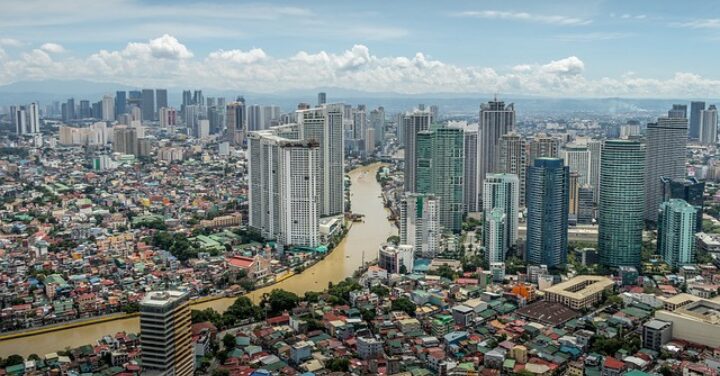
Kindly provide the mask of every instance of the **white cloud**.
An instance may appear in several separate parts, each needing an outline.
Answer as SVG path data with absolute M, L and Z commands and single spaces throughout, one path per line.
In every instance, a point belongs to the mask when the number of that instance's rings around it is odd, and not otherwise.
M 586 25 L 591 24 L 593 20 L 574 17 L 570 17 L 559 15 L 549 15 L 533 14 L 525 12 L 517 12 L 490 10 L 484 10 L 480 11 L 466 11 L 454 14 L 459 17 L 508 20 L 519 21 L 532 22 L 548 24 L 564 26 L 571 26 Z
M 685 22 L 680 22 L 672 24 L 673 26 L 689 28 L 696 29 L 720 29 L 720 18 L 713 18 L 711 19 L 697 19 Z
M 420 52 L 410 56 L 377 56 L 366 45 L 358 44 L 342 52 L 318 51 L 300 51 L 287 57 L 270 56 L 261 48 L 216 50 L 204 56 L 194 56 L 177 38 L 167 35 L 141 43 L 128 43 L 125 48 L 113 51 L 102 50 L 85 57 L 51 54 L 42 49 L 34 49 L 20 53 L 17 57 L 0 58 L 0 84 L 23 80 L 56 78 L 67 79 L 81 78 L 109 82 L 117 82 L 134 86 L 197 87 L 271 93 L 287 90 L 326 87 L 348 88 L 373 92 L 426 93 L 440 92 L 463 93 L 490 93 L 525 94 L 555 96 L 621 96 L 654 97 L 704 96 L 720 90 L 720 81 L 681 71 L 665 79 L 641 77 L 632 73 L 612 78 L 589 79 L 584 75 L 590 66 L 576 55 L 540 63 L 521 62 L 510 68 L 499 70 L 490 67 L 457 65 L 431 58 Z
M 6 38 L 0 38 L 0 46 L 15 47 L 19 47 L 23 45 L 24 44 L 20 41 L 16 39 L 12 38 L 8 38 L 4 37 Z
M 45 43 L 39 48 L 42 50 L 49 53 L 61 53 L 65 51 L 64 47 L 62 45 L 55 43 Z
M 630 33 L 616 32 L 593 32 L 589 33 L 583 33 L 563 34 L 554 36 L 553 39 L 564 42 L 590 42 L 623 39 L 633 36 L 634 34 Z

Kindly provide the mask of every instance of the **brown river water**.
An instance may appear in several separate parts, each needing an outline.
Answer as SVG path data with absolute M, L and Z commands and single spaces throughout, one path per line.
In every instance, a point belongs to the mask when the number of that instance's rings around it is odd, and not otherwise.
M 264 293 L 268 293 L 273 289 L 283 289 L 301 295 L 308 291 L 321 291 L 327 288 L 329 282 L 336 283 L 353 274 L 361 265 L 363 260 L 368 261 L 376 258 L 378 247 L 389 237 L 398 233 L 396 227 L 386 219 L 388 214 L 381 198 L 381 189 L 375 178 L 375 173 L 381 164 L 375 164 L 354 169 L 349 173 L 352 183 L 350 191 L 352 211 L 365 215 L 364 222 L 355 222 L 345 238 L 327 257 L 302 273 L 291 277 L 273 285 L 252 292 L 248 295 L 256 304 Z M 51 332 L 11 339 L 0 340 L 0 356 L 5 357 L 12 354 L 27 356 L 33 353 L 42 356 L 68 347 L 72 348 L 88 344 L 95 344 L 98 339 L 105 335 L 113 335 L 120 331 L 137 333 L 139 329 L 139 318 L 133 317 L 91 324 L 71 329 L 58 329 Z M 192 309 L 212 308 L 222 313 L 234 302 L 235 298 L 222 298 L 193 305 Z

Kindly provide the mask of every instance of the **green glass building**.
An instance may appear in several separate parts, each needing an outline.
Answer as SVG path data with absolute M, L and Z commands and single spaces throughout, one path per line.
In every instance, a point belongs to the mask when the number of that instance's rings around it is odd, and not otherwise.
M 418 132 L 416 142 L 416 189 L 417 193 L 433 194 L 439 198 L 440 204 L 440 223 L 445 229 L 457 232 L 461 231 L 464 206 L 463 196 L 464 192 L 464 130 L 457 128 L 449 128 L 433 125 L 430 130 Z
M 644 209 L 644 175 L 646 152 L 645 145 L 637 140 L 606 140 L 602 147 L 600 165 L 599 228 L 598 248 L 600 259 L 600 263 L 609 267 L 630 266 L 639 267 L 641 262 L 642 234 L 644 223 L 643 217 Z

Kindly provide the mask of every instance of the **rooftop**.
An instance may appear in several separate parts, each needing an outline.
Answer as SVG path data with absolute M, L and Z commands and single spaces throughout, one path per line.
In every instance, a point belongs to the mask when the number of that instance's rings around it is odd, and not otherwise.
M 531 320 L 537 321 L 541 323 L 557 326 L 580 316 L 578 312 L 571 309 L 559 303 L 544 301 L 539 301 L 520 308 L 516 312 L 520 315 Z
M 614 285 L 613 281 L 607 277 L 599 276 L 583 275 L 585 276 L 578 276 L 569 280 L 552 286 L 544 290 L 543 291 L 562 295 L 574 299 L 582 299 L 586 297 L 600 292 Z

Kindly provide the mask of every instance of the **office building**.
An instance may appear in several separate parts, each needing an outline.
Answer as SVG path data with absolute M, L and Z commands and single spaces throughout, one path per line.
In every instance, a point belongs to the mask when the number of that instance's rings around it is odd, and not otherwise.
M 153 89 L 143 89 L 141 95 L 141 105 L 140 105 L 142 112 L 142 118 L 146 121 L 153 121 L 155 118 L 155 98 Z
M 666 263 L 672 267 L 678 267 L 683 265 L 690 264 L 694 261 L 695 249 L 695 240 L 694 236 L 695 232 L 696 208 L 685 201 L 680 199 L 671 199 L 661 203 L 658 216 L 658 226 L 657 253 L 661 255 Z
M 317 106 L 320 107 L 327 103 L 327 97 L 325 92 L 320 92 L 318 93 Z
M 703 110 L 705 110 L 705 102 L 699 101 L 692 101 L 690 107 L 690 111 L 689 134 L 689 138 L 698 140 L 700 138 L 701 124 L 701 116 Z
M 403 120 L 403 130 L 405 147 L 404 152 L 404 190 L 407 192 L 416 192 L 416 173 L 417 165 L 416 160 L 417 150 L 416 145 L 418 133 L 429 129 L 431 122 L 431 113 L 423 111 L 415 111 L 404 115 Z
M 140 304 L 140 322 L 143 375 L 156 375 L 191 376 L 194 372 L 194 350 L 192 340 L 189 296 L 188 292 L 172 291 L 155 291 L 146 293 Z
M 602 276 L 582 275 L 552 286 L 544 290 L 544 300 L 547 301 L 560 303 L 572 309 L 578 310 L 586 308 L 592 308 L 594 304 L 601 301 L 605 292 L 612 292 L 615 284 L 612 279 Z
M 720 347 L 720 303 L 713 301 L 700 299 L 689 303 L 672 311 L 664 310 L 656 311 L 655 318 L 661 320 L 672 323 L 672 337 L 678 339 L 714 348 Z
M 514 130 L 515 126 L 515 112 L 513 103 L 507 105 L 503 102 L 496 99 L 487 103 L 481 104 L 479 116 L 478 145 L 478 176 L 483 177 L 490 173 L 499 172 L 497 168 L 498 156 L 498 142 L 501 136 Z M 482 186 L 479 186 L 480 191 L 479 193 L 482 198 Z
M 576 172 L 570 172 L 569 177 L 569 212 L 572 223 L 576 219 L 578 207 L 578 196 L 579 186 L 578 182 L 579 178 L 579 174 Z
M 601 157 L 601 168 L 598 225 L 599 223 L 598 249 L 600 261 L 603 265 L 614 267 L 625 266 L 639 266 L 641 253 L 642 242 L 644 197 L 644 174 L 646 153 L 645 146 L 638 140 L 606 140 L 603 145 Z
M 319 218 L 318 203 L 320 184 L 320 144 L 315 140 L 290 140 L 277 136 L 274 130 L 252 132 L 248 133 L 249 175 L 249 225 L 258 231 L 265 239 L 275 239 L 281 244 L 314 247 L 319 244 Z
M 674 199 L 680 199 L 685 201 L 691 205 L 696 209 L 695 232 L 702 232 L 702 217 L 704 209 L 704 193 L 705 183 L 693 177 L 682 179 L 676 179 L 662 178 L 662 193 L 663 201 Z
M 319 195 L 320 199 L 319 210 L 321 216 L 330 216 L 344 213 L 344 171 L 343 128 L 343 104 L 328 104 L 322 107 L 298 111 L 298 122 L 300 139 L 318 141 L 320 149 L 320 186 Z
M 138 133 L 138 129 L 135 127 L 121 125 L 117 125 L 112 128 L 113 132 L 113 152 L 124 154 L 138 155 L 138 138 L 141 137 Z
M 413 193 L 406 193 L 399 204 L 400 218 L 400 229 L 399 234 L 400 240 L 400 244 L 411 245 L 415 250 L 415 254 L 430 258 L 434 257 L 439 251 L 441 234 L 440 217 L 440 202 L 438 198 L 432 195 L 419 194 Z
M 21 106 L 15 109 L 13 115 L 16 133 L 18 135 L 23 135 L 28 133 L 27 120 L 27 112 L 25 106 Z
M 102 120 L 107 121 L 115 121 L 115 98 L 108 95 L 104 95 L 102 101 Z
M 192 104 L 199 105 L 201 106 L 205 104 L 205 98 L 202 92 L 202 90 L 195 90 L 193 91 L 192 100 Z
M 567 260 L 567 241 L 569 202 L 569 168 L 563 164 L 563 160 L 556 158 L 537 158 L 528 170 L 527 175 L 526 203 L 527 207 L 527 220 L 526 253 L 528 262 L 534 264 L 543 264 L 551 267 L 565 264 Z
M 657 123 L 650 123 L 647 127 L 647 154 L 644 180 L 645 188 L 645 202 L 644 219 L 654 224 L 657 220 L 657 211 L 662 200 L 662 185 L 661 178 L 666 177 L 671 179 L 684 178 L 685 174 L 687 131 L 687 119 L 683 118 L 666 117 L 658 119 Z
M 672 322 L 669 322 L 656 319 L 651 319 L 643 324 L 642 331 L 642 347 L 656 351 L 660 351 L 662 347 L 672 339 Z
M 587 185 L 578 187 L 577 196 L 577 225 L 589 225 L 593 223 L 594 215 L 593 190 L 590 185 Z
M 715 105 L 710 105 L 708 109 L 701 111 L 700 122 L 700 140 L 701 144 L 711 146 L 715 146 L 717 142 L 718 113 Z
M 75 102 L 74 98 L 69 98 L 66 102 L 66 111 L 63 117 L 63 121 L 71 121 L 77 119 L 76 112 Z
M 562 157 L 566 166 L 568 166 L 571 172 L 576 172 L 578 175 L 578 183 L 581 185 L 590 184 L 591 158 L 591 154 L 586 145 L 571 144 L 567 144 L 562 153 Z
M 411 245 L 401 244 L 396 246 L 385 244 L 380 246 L 378 253 L 378 266 L 384 269 L 389 273 L 402 274 L 413 273 L 415 248 Z
M 79 103 L 79 119 L 87 119 L 92 117 L 92 109 L 89 100 L 80 100 Z
M 499 173 L 515 174 L 519 180 L 519 206 L 525 207 L 525 188 L 526 172 L 528 164 L 527 155 L 527 144 L 524 138 L 517 133 L 513 132 L 501 136 L 498 143 L 499 155 L 497 168 Z
M 126 91 L 116 91 L 115 100 L 115 116 L 116 120 L 120 115 L 127 113 L 126 104 L 127 106 L 127 95 Z
M 496 213 L 491 216 L 494 221 L 484 221 L 483 244 L 486 249 L 486 258 L 491 262 L 503 262 L 508 251 L 515 246 L 518 236 L 519 181 L 518 176 L 513 174 L 498 173 L 486 175 L 483 184 L 483 197 L 482 204 L 484 213 L 491 213 L 496 209 L 501 209 L 503 216 Z M 501 238 L 495 232 L 501 229 L 503 230 Z
M 639 121 L 635 120 L 628 120 L 626 124 L 620 126 L 620 133 L 619 138 L 624 139 L 636 138 L 641 136 L 641 126 Z
M 245 144 L 246 124 L 245 103 L 243 98 L 239 98 L 240 100 L 226 104 L 226 117 L 225 115 L 227 138 L 232 145 L 241 145 Z
M 373 136 L 375 137 L 371 140 L 366 138 L 366 147 L 368 150 L 372 150 L 376 147 L 382 145 L 385 137 L 385 111 L 383 107 L 379 107 L 369 112 L 369 128 L 374 131 Z
M 454 128 L 439 127 L 431 130 L 419 132 L 416 136 L 416 192 L 436 195 L 440 201 L 440 223 L 445 229 L 455 232 L 461 231 L 464 209 L 464 133 L 462 129 Z
M 184 111 L 185 106 L 193 104 L 192 98 L 192 94 L 190 90 L 183 90 L 182 95 L 181 112 L 185 112 Z
M 158 109 L 165 107 L 168 107 L 168 104 L 167 89 L 156 89 L 155 92 L 155 108 Z
M 264 125 L 264 120 L 263 115 L 264 117 L 263 106 L 256 104 L 247 106 L 247 127 L 248 131 L 253 131 L 262 130 Z
M 465 180 L 464 195 L 464 208 L 465 212 L 478 212 L 480 209 L 479 205 L 480 199 L 479 197 L 478 186 L 482 183 L 477 175 L 478 170 L 477 167 L 478 158 L 477 151 L 477 144 L 478 130 L 477 125 L 472 125 L 464 127 L 464 141 L 465 147 L 464 176 Z

